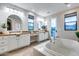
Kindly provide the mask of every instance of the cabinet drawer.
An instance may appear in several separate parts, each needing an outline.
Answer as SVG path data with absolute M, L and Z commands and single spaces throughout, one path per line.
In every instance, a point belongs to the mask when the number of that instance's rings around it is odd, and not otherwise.
M 3 46 L 8 44 L 8 41 L 4 39 L 0 41 L 0 46 Z
M 4 52 L 8 51 L 8 47 L 6 46 L 2 47 L 0 47 L 0 54 L 2 53 L 6 53 Z

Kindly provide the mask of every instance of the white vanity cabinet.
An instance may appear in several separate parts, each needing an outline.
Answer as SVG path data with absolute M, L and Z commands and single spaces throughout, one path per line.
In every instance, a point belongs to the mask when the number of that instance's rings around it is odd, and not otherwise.
M 5 36 L 1 36 L 3 37 L 0 37 L 1 41 L 0 39 L 0 47 L 5 46 L 9 45 L 8 44 L 8 40 L 9 39 L 5 38 Z
M 48 38 L 48 32 L 39 32 L 39 37 L 38 41 L 41 41 L 49 39 Z
M 9 39 L 9 45 L 8 43 L 9 47 L 9 50 L 13 50 L 17 48 L 17 42 L 16 35 L 11 35 L 13 36 L 7 36 L 8 41 Z
M 0 54 L 2 54 L 6 52 L 14 50 L 22 47 L 27 46 L 30 44 L 30 34 L 23 34 L 17 35 L 13 34 L 15 35 L 6 35 L 0 36 Z
M 1 36 L 0 39 L 0 54 L 3 53 L 7 52 L 8 50 L 8 39 L 5 39 L 4 36 Z
M 18 47 L 20 48 L 21 47 L 28 46 L 30 43 L 30 34 L 23 34 L 19 36 L 18 37 Z
M 38 41 L 43 41 L 44 39 L 44 32 L 39 32 L 39 37 Z
M 30 34 L 23 35 L 24 39 L 23 37 L 23 43 L 24 41 L 23 45 L 26 46 L 30 44 Z
M 23 47 L 23 40 L 21 36 L 16 36 L 17 38 L 17 47 L 19 48 Z
M 44 39 L 48 39 L 48 32 L 45 32 L 44 35 Z

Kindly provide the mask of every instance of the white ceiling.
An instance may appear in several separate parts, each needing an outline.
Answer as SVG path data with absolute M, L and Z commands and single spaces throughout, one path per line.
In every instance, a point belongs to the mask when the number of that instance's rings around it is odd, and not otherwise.
M 45 17 L 52 14 L 63 11 L 73 8 L 78 7 L 79 5 L 78 3 L 75 3 L 71 4 L 71 7 L 67 7 L 64 3 L 11 3 L 13 4 L 20 7 L 25 9 L 28 10 L 32 11 L 38 14 L 39 15 L 43 16 L 44 17 Z

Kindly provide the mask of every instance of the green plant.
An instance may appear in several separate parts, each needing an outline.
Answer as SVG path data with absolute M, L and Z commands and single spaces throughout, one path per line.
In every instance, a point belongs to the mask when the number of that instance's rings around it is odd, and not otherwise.
M 78 39 L 79 37 L 79 32 L 78 31 L 76 32 L 75 33 Z
M 6 24 L 4 22 L 1 27 L 3 28 L 7 28 Z
M 43 25 L 42 28 L 43 29 L 45 30 L 46 28 L 47 27 Z

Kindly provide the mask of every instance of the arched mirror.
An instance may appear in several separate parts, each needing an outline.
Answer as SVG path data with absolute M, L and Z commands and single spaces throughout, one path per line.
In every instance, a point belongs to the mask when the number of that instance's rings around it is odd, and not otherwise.
M 20 31 L 22 28 L 22 22 L 20 17 L 16 15 L 10 15 L 7 19 L 7 31 Z
M 11 23 L 13 22 L 9 19 L 7 19 L 7 30 L 12 30 L 12 24 Z

